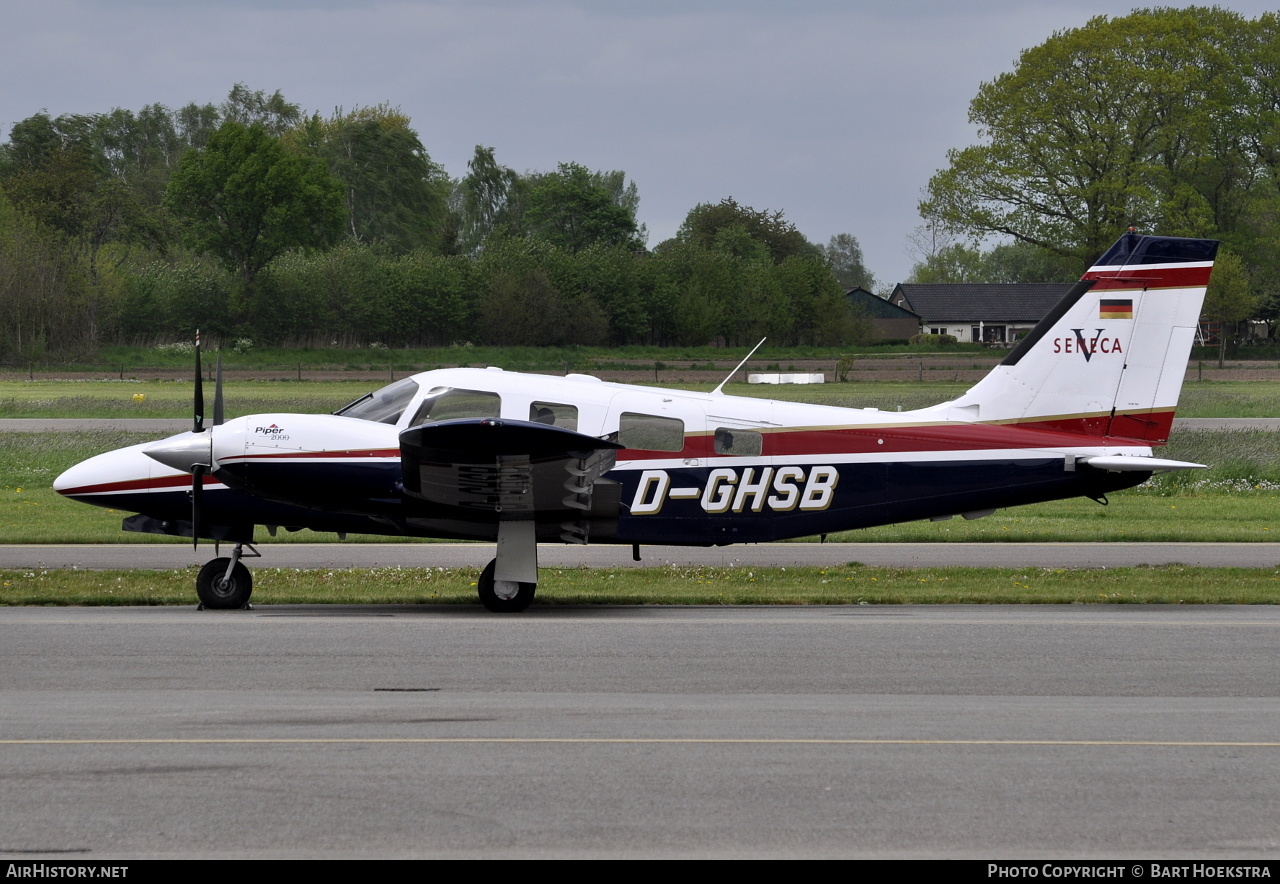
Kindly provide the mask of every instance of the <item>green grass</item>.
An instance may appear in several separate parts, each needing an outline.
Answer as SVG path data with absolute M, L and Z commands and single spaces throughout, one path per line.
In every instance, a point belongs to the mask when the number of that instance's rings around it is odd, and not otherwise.
M 143 381 L 0 381 L 0 418 L 144 418 L 149 419 L 190 418 L 193 408 L 192 384 L 188 381 L 150 380 Z M 322 413 L 331 412 L 379 385 L 375 381 L 238 381 L 225 385 L 224 395 L 227 416 L 273 412 Z M 206 406 L 212 408 L 213 386 L 206 383 Z
M 852 563 L 828 568 L 783 568 L 542 569 L 536 605 L 767 605 L 962 604 L 1274 604 L 1280 601 L 1280 569 L 1231 569 L 1173 566 L 1106 569 L 871 568 Z M 308 570 L 255 568 L 254 604 L 477 604 L 474 572 L 464 570 L 403 568 Z M 194 605 L 194 567 L 175 571 L 93 571 L 47 570 L 0 571 L 0 605 Z
M 188 418 L 192 411 L 192 391 L 190 382 L 167 380 L 129 381 L 0 381 L 0 418 Z M 874 407 L 887 411 L 910 410 L 952 399 L 964 392 L 970 384 L 926 381 L 897 383 L 838 383 L 818 385 L 770 385 L 726 384 L 725 391 L 731 394 L 848 407 Z M 367 380 L 335 381 L 234 381 L 225 386 L 227 417 L 268 412 L 328 413 L 381 384 Z M 1178 412 L 1179 417 L 1280 417 L 1280 381 L 1204 381 L 1185 384 Z M 710 390 L 714 383 L 688 384 L 687 389 Z M 206 384 L 206 402 L 212 404 L 212 386 Z

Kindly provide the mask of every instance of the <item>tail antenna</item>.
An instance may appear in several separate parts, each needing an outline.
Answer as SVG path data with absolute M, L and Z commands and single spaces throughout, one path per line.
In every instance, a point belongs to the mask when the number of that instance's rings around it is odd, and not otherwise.
M 754 354 L 766 341 L 767 337 L 763 338 L 712 392 L 712 395 L 722 394 L 722 389 Z

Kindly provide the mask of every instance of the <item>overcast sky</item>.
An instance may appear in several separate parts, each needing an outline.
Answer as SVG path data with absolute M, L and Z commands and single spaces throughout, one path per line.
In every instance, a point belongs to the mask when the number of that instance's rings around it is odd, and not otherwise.
M 911 269 L 907 237 L 920 223 L 916 205 L 931 174 L 945 164 L 946 150 L 975 142 L 966 110 L 980 83 L 1011 69 L 1021 51 L 1099 14 L 1122 15 L 1131 7 L 1088 0 L 972 0 L 962 3 L 915 0 L 741 0 L 385 0 L 6 0 L 0 57 L 0 138 L 7 139 L 11 124 L 37 113 L 94 113 L 153 104 L 219 103 L 235 83 L 283 96 L 310 112 L 388 103 L 409 115 L 429 154 L 455 178 L 463 175 L 476 143 L 492 146 L 499 162 L 522 172 L 549 170 L 569 160 L 598 170 L 623 169 L 637 184 L 650 246 L 672 235 L 692 206 L 730 196 L 755 209 L 781 210 L 812 241 L 824 243 L 835 233 L 850 232 L 862 243 L 868 266 L 882 283 L 900 281 Z M 1261 0 L 1230 0 L 1222 4 L 1252 18 L 1276 5 Z

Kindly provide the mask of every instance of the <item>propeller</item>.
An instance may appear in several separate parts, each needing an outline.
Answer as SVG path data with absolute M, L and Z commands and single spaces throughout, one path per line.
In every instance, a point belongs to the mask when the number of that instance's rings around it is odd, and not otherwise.
M 201 337 L 200 332 L 197 328 L 195 336 L 195 373 L 194 396 L 194 419 L 193 432 L 198 433 L 203 432 L 204 399 L 203 392 L 201 357 Z
M 204 476 L 212 471 L 214 465 L 210 463 L 195 463 L 191 464 L 192 482 L 191 496 L 192 506 L 192 516 L 193 548 L 198 548 L 203 511 Z M 195 340 L 195 363 L 194 410 L 193 433 L 204 433 L 204 404 L 201 358 L 201 335 L 197 329 Z M 216 365 L 215 395 L 212 427 L 221 426 L 224 421 L 223 379 L 221 357 L 219 352 Z M 212 461 L 212 436 L 209 443 L 210 459 Z
M 192 488 L 191 492 L 192 508 L 193 549 L 198 547 L 198 541 L 200 536 L 201 520 L 203 508 L 203 492 L 204 476 L 210 467 L 204 464 L 194 464 L 192 470 Z
M 223 380 L 221 359 L 221 355 L 219 351 L 216 362 L 216 372 L 214 409 L 213 418 L 213 426 L 221 426 L 224 422 L 223 387 Z
M 193 545 L 198 546 L 203 520 L 203 494 L 205 477 L 214 473 L 212 428 L 224 423 L 223 378 L 220 354 L 218 359 L 212 424 L 207 432 L 204 423 L 204 404 L 201 356 L 201 336 L 197 329 L 195 341 L 195 377 L 193 406 L 194 416 L 192 430 L 151 444 L 143 449 L 146 455 L 173 469 L 191 473 L 192 483 L 190 494 L 192 506 Z

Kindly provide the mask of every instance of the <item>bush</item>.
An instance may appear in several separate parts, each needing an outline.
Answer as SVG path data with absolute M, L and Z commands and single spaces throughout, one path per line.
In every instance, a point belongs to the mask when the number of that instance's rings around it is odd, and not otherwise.
M 939 347 L 948 346 L 952 346 L 958 343 L 957 337 L 949 334 L 918 334 L 911 337 L 909 340 L 910 345 L 915 346 Z

